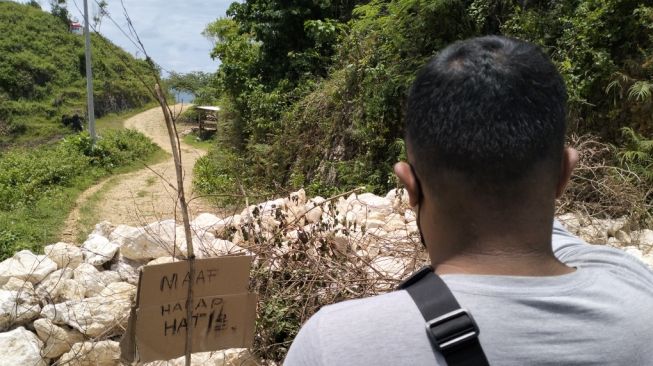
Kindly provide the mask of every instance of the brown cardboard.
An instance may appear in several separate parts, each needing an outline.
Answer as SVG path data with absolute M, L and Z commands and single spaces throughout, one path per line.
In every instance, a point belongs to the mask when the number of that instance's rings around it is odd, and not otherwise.
M 230 294 L 247 292 L 249 281 L 249 272 L 252 258 L 248 256 L 227 256 L 221 257 L 195 260 L 195 266 L 194 297 L 202 297 L 219 294 Z M 148 266 L 143 267 L 139 288 L 139 306 L 146 306 L 162 303 L 162 300 L 170 300 L 185 299 L 187 295 L 189 279 L 188 263 L 184 261 Z
M 252 347 L 256 309 L 256 296 L 247 292 L 249 280 L 249 272 L 252 258 L 248 256 L 229 256 L 224 257 L 196 260 L 194 285 L 192 329 L 192 352 L 200 352 L 239 347 Z M 122 359 L 130 362 L 135 361 L 147 362 L 157 360 L 166 360 L 182 356 L 184 352 L 187 326 L 186 321 L 186 306 L 187 286 L 190 281 L 187 262 L 172 263 L 143 267 L 140 276 L 136 304 L 130 314 L 129 324 L 121 344 Z

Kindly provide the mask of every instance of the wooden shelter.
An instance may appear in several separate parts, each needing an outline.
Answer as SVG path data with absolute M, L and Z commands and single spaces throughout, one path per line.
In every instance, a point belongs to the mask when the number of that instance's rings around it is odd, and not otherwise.
M 214 131 L 217 130 L 217 126 L 219 115 L 220 107 L 216 106 L 197 106 L 193 107 L 198 111 L 198 116 L 199 132 L 200 136 L 203 136 L 204 130 L 209 129 Z

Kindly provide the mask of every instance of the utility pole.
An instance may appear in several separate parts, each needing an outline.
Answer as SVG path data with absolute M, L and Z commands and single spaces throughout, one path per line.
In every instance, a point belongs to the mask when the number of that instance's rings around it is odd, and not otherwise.
M 88 5 L 87 0 L 84 0 L 84 10 L 85 32 L 85 52 L 86 70 L 87 92 L 87 111 L 89 126 L 89 133 L 92 139 L 94 146 L 96 139 L 94 111 L 93 86 L 93 81 L 91 61 L 91 51 L 88 10 Z

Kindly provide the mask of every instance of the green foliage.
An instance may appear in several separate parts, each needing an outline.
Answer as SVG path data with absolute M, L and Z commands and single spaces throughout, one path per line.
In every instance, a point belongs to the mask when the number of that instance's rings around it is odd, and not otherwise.
M 232 5 L 226 17 L 208 25 L 204 34 L 216 42 L 211 56 L 222 62 L 214 77 L 215 90 L 236 138 L 218 143 L 195 167 L 196 188 L 205 194 L 238 195 L 240 185 L 256 192 L 305 187 L 309 194 L 329 195 L 364 185 L 380 194 L 395 186 L 391 165 L 407 156 L 403 138 L 403 116 L 407 91 L 418 69 L 446 45 L 461 39 L 490 34 L 514 36 L 540 45 L 563 74 L 569 93 L 569 123 L 571 132 L 591 132 L 611 142 L 627 144 L 624 148 L 592 149 L 595 145 L 587 144 L 590 166 L 579 173 L 584 183 L 574 185 L 575 196 L 605 215 L 617 200 L 619 214 L 636 211 L 627 205 L 653 184 L 653 143 L 646 138 L 653 130 L 653 78 L 653 5 L 650 1 L 624 0 L 571 0 L 547 1 L 489 0 L 376 0 L 347 2 L 246 0 Z M 289 303 L 271 296 L 262 310 L 259 337 L 276 346 L 263 350 L 268 357 L 281 362 L 286 351 L 284 346 L 297 330 L 301 320 L 289 312 Z M 278 286 L 268 292 L 275 295 L 296 286 L 285 277 L 269 280 Z M 626 169 L 615 168 L 615 150 Z M 601 187 L 590 187 L 589 180 Z M 618 194 L 611 187 L 623 189 Z
M 182 73 L 171 72 L 169 76 L 164 81 L 165 85 L 172 91 L 192 93 L 195 97 L 194 104 L 213 104 L 216 98 L 217 91 L 214 86 L 215 81 L 213 80 L 214 76 L 211 74 L 199 71 L 182 74 Z
M 519 10 L 501 27 L 504 33 L 527 39 L 543 46 L 557 65 L 566 81 L 569 94 L 569 106 L 572 128 L 581 133 L 592 132 L 612 140 L 619 139 L 620 127 L 630 126 L 642 131 L 651 131 L 653 127 L 650 122 L 651 111 L 650 88 L 653 63 L 653 7 L 645 2 L 630 0 L 594 0 L 574 1 L 568 0 L 557 2 L 539 2 L 534 6 Z
M 637 176 L 644 179 L 647 186 L 653 186 L 653 139 L 647 139 L 643 136 L 632 129 L 628 127 L 624 127 L 621 131 L 626 142 L 624 147 L 617 153 L 621 163 L 629 170 L 635 172 Z
M 34 145 L 71 132 L 60 124 L 63 115 L 83 115 L 86 108 L 84 42 L 83 37 L 69 32 L 68 14 L 63 1 L 53 1 L 53 15 L 45 12 L 36 7 L 12 2 L 0 2 L 0 91 L 0 149 L 15 146 Z M 97 117 L 107 114 L 140 107 L 153 100 L 138 76 L 151 81 L 151 69 L 145 61 L 138 60 L 99 35 L 92 34 L 92 54 L 94 77 L 95 112 Z M 13 125 L 5 121 L 9 116 Z
M 18 249 L 27 248 L 35 250 L 57 238 L 59 225 L 63 222 L 74 201 L 75 195 L 98 179 L 121 167 L 125 167 L 152 156 L 159 149 L 148 138 L 136 131 L 130 130 L 108 130 L 100 137 L 95 148 L 91 147 L 91 138 L 85 133 L 70 136 L 57 144 L 33 149 L 15 149 L 0 156 L 0 259 L 4 259 Z
M 224 205 L 240 203 L 240 201 L 233 198 L 240 194 L 240 185 L 245 184 L 249 187 L 254 186 L 248 176 L 234 175 L 234 172 L 238 172 L 242 166 L 243 161 L 233 150 L 226 148 L 216 148 L 210 151 L 207 155 L 201 157 L 196 161 L 193 172 L 194 176 L 193 183 L 195 189 L 204 194 L 213 196 L 215 200 Z
M 651 96 L 653 68 L 653 6 L 634 0 L 567 0 L 551 2 L 525 2 L 509 0 L 476 0 L 464 2 L 445 0 L 375 0 L 357 3 L 317 3 L 299 11 L 296 2 L 273 4 L 265 0 L 251 0 L 233 4 L 226 18 L 218 20 L 207 27 L 205 34 L 216 41 L 212 55 L 223 62 L 215 75 L 216 90 L 228 103 L 229 118 L 240 139 L 233 144 L 242 162 L 229 169 L 214 153 L 206 157 L 203 190 L 216 191 L 208 177 L 213 173 L 226 177 L 235 175 L 252 177 L 252 183 L 260 182 L 265 188 L 306 186 L 311 193 L 328 194 L 364 185 L 379 193 L 395 186 L 391 165 L 406 155 L 403 143 L 403 107 L 408 88 L 419 68 L 443 47 L 456 40 L 488 34 L 501 34 L 518 37 L 541 45 L 561 71 L 569 91 L 569 120 L 571 130 L 578 133 L 591 132 L 614 142 L 621 138 L 620 127 L 628 126 L 643 133 L 652 132 L 653 100 Z M 319 15 L 313 10 L 326 6 Z

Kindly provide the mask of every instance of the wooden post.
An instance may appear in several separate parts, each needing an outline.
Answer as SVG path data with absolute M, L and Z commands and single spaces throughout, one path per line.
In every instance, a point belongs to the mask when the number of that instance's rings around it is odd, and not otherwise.
M 156 95 L 163 112 L 170 141 L 175 166 L 177 181 L 177 197 L 181 211 L 186 239 L 187 251 L 187 260 L 189 267 L 189 278 L 191 279 L 189 283 L 186 304 L 186 320 L 187 326 L 186 330 L 185 353 L 185 365 L 190 366 L 191 362 L 192 346 L 192 328 L 193 292 L 193 280 L 195 277 L 195 258 L 187 203 L 185 196 L 183 178 L 183 170 L 181 158 L 181 150 L 178 141 L 178 136 L 174 125 L 174 121 L 160 87 L 158 81 L 155 86 Z

